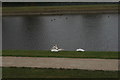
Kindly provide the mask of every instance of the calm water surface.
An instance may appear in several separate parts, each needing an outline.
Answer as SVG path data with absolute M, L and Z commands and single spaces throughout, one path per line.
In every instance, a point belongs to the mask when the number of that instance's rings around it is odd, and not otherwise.
M 63 48 L 66 50 L 76 50 L 76 48 L 82 48 L 88 51 L 117 51 L 118 49 L 118 15 L 116 14 L 95 14 L 93 15 L 65 15 L 45 16 L 14 16 L 8 17 L 10 16 L 3 17 L 3 49 L 11 49 L 30 50 L 48 50 L 55 44 L 59 44 L 57 45 L 61 48 Z

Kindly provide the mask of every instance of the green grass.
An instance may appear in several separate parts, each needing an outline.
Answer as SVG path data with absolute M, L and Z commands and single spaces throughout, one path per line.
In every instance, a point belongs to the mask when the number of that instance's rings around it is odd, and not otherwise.
M 33 6 L 19 7 L 3 7 L 2 10 L 3 16 L 4 14 L 17 13 L 52 13 L 50 14 L 54 13 L 58 14 L 59 12 L 59 14 L 72 13 L 72 12 L 77 13 L 81 13 L 82 10 L 82 12 L 87 11 L 89 14 L 89 11 L 97 11 L 95 12 L 99 11 L 103 12 L 104 11 L 108 11 L 106 10 L 110 11 L 114 11 L 112 12 L 117 11 L 118 11 L 118 5 L 116 4 L 98 4 L 96 5 L 78 5 L 64 6 Z
M 103 9 L 107 8 L 114 9 L 118 8 L 118 5 L 116 4 L 108 4 L 102 5 L 104 4 L 100 5 L 102 4 L 99 4 L 95 5 L 77 5 L 63 6 L 33 6 L 19 7 L 3 7 L 3 11 L 6 10 L 23 10 L 28 11 L 29 9 L 32 10 L 32 9 L 35 10 L 43 10 L 50 9 L 48 10 L 53 9 L 58 9 L 56 10 L 61 9 L 65 9 L 63 10 L 67 9 L 71 9 L 69 10 L 74 9 L 81 9 L 79 8 L 83 9 L 81 8 L 86 9 L 91 9 L 89 8 L 94 9 Z
M 118 72 L 116 71 L 101 71 L 97 70 L 95 71 L 89 70 L 69 69 L 58 69 L 42 68 L 24 68 L 8 67 L 3 67 L 2 70 L 3 78 L 117 78 L 118 76 Z
M 56 52 L 58 53 L 49 51 L 34 50 L 3 50 L 2 52 L 2 56 L 9 56 L 24 57 L 53 57 L 68 58 L 92 58 L 107 59 L 118 59 L 118 52 L 114 52 L 114 51 L 112 52 L 108 51 L 110 52 L 104 51 L 97 52 L 93 51 L 88 51 L 82 52 L 70 51 L 66 51 Z

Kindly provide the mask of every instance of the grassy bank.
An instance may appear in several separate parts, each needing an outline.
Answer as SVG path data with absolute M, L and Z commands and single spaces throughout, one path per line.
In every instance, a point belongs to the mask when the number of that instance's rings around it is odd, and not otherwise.
M 71 51 L 62 51 L 57 53 L 55 52 L 47 51 L 33 50 L 3 50 L 2 52 L 2 56 L 10 56 L 25 57 L 53 57 L 68 58 L 92 58 L 107 59 L 118 59 L 118 52 L 112 52 L 102 51 L 98 52 L 92 51 L 81 52 Z
M 3 7 L 2 10 L 3 15 L 47 15 L 51 14 L 49 15 L 58 14 L 74 14 L 89 13 L 117 13 L 118 11 L 118 5 L 116 4 L 98 4 L 94 5 L 79 5 L 63 6 L 39 6 L 23 7 Z
M 118 72 L 116 71 L 99 71 L 85 70 L 69 69 L 48 69 L 42 68 L 44 69 L 40 68 L 17 68 L 13 67 L 9 68 L 11 67 L 7 68 L 3 67 L 2 70 L 3 68 L 3 78 L 117 78 L 118 76 Z

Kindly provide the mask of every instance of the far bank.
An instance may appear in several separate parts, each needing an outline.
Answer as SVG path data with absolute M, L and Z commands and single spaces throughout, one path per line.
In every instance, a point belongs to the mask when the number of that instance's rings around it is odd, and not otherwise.
M 20 15 L 56 15 L 71 14 L 98 14 L 113 13 L 118 13 L 118 4 L 98 4 L 94 5 L 73 5 L 67 6 L 69 5 L 65 6 L 32 6 L 16 7 L 3 7 L 2 10 L 2 15 L 5 16 Z

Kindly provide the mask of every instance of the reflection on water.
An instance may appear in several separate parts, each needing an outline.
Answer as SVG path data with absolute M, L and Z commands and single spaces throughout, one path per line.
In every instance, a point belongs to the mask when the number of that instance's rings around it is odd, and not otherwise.
M 88 51 L 117 51 L 118 49 L 118 15 L 116 14 L 95 14 L 93 15 L 74 15 L 50 16 L 21 16 L 3 17 L 3 49 L 19 49 L 42 50 L 48 50 L 53 46 L 51 45 L 57 44 L 62 48 L 63 48 L 66 50 L 74 50 L 77 48 L 83 48 Z

